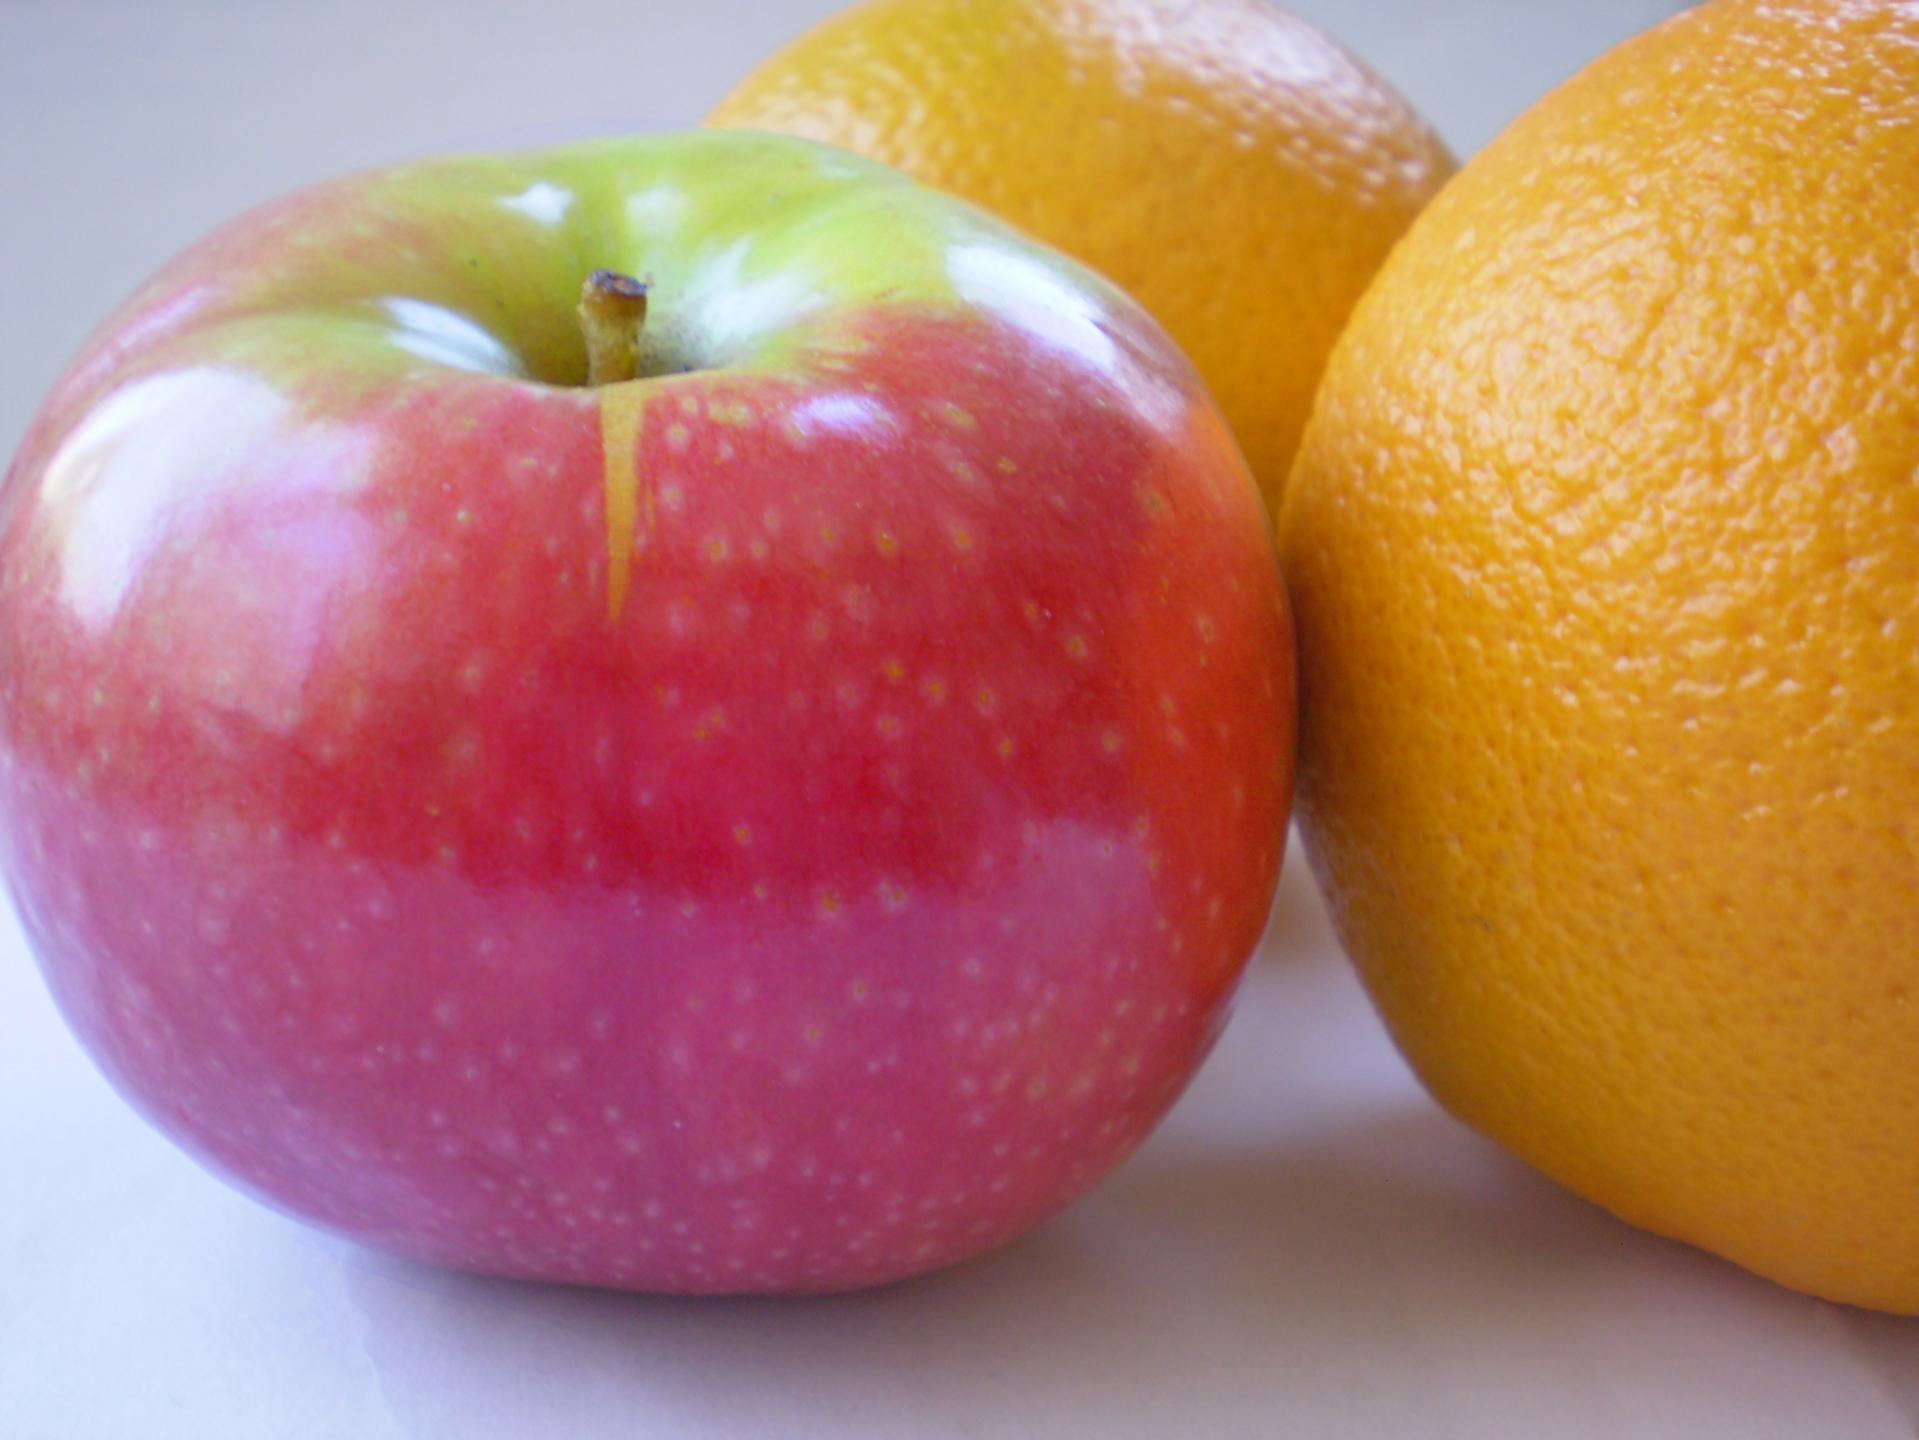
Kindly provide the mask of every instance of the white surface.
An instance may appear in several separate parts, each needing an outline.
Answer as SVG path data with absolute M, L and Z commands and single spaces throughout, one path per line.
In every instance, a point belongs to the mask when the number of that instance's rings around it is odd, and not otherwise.
M 820 1302 L 681 1302 L 509 1285 L 413 1269 L 305 1230 L 231 1193 L 178 1156 L 114 1098 L 62 1029 L 6 913 L 0 910 L 0 1436 L 6 1440 L 560 1436 L 1058 1436 L 1838 1437 L 1885 1440 L 1919 1434 L 1919 1326 L 1791 1296 L 1707 1257 L 1636 1233 L 1558 1191 L 1436 1113 L 1395 1058 L 1335 950 L 1302 867 L 1294 863 L 1236 1020 L 1214 1060 L 1158 1137 L 1097 1194 L 1022 1244 L 960 1271 L 878 1294 Z M 833 0 L 667 5 L 486 0 L 82 4 L 0 0 L 0 453 L 10 454 L 44 386 L 110 304 L 169 254 L 226 214 L 306 180 L 407 155 L 692 123 L 746 62 L 832 7 Z M 1581 61 L 1670 8 L 1656 0 L 1323 0 L 1295 5 L 1340 33 L 1399 82 L 1465 151 Z

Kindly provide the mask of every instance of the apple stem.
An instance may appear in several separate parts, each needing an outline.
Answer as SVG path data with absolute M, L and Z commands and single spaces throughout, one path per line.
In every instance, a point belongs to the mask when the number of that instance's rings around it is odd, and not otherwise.
M 639 342 L 647 311 L 648 287 L 630 276 L 601 268 L 591 273 L 583 284 L 578 313 L 587 351 L 587 384 L 597 386 L 632 380 L 639 375 Z

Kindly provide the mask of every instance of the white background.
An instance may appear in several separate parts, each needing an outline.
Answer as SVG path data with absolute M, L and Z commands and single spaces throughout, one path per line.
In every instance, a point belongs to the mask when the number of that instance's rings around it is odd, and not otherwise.
M 1437 1113 L 1398 1063 L 1340 959 L 1296 855 L 1237 1017 L 1215 1058 L 1156 1139 L 1096 1194 L 1024 1243 L 959 1271 L 876 1294 L 820 1302 L 674 1301 L 513 1285 L 427 1271 L 366 1253 L 262 1210 L 196 1170 L 122 1107 L 63 1031 L 8 913 L 0 907 L 0 1438 L 15 1440 L 303 1437 L 924 1436 L 1698 1437 L 1891 1439 L 1919 1434 L 1919 1326 L 1794 1297 L 1703 1255 L 1635 1233 L 1554 1188 Z M 146 273 L 217 220 L 302 182 L 403 157 L 692 124 L 748 63 L 835 6 L 835 0 L 330 0 L 126 0 L 120 4 L 0 0 L 0 455 L 11 453 L 41 393 L 89 329 Z M 1586 59 L 1674 8 L 1668 0 L 1299 0 L 1409 93 L 1463 155 Z

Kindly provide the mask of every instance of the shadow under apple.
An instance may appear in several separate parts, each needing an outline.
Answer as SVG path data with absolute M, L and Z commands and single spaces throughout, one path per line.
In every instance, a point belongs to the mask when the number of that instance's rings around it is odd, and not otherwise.
M 1702 1290 L 1729 1322 L 1721 1336 L 1679 1341 L 1694 1366 L 1725 1369 L 1730 1394 L 1753 1328 L 1741 1315 L 1801 1309 L 1795 1300 L 1706 1257 L 1629 1231 L 1514 1164 L 1430 1108 L 1411 1105 L 1332 1139 L 1266 1153 L 1153 1146 L 1102 1190 L 1022 1244 L 951 1272 L 879 1292 L 818 1300 L 682 1300 L 527 1286 L 438 1273 L 368 1256 L 349 1262 L 349 1294 L 365 1321 L 364 1345 L 396 1422 L 417 1434 L 445 1434 L 481 1420 L 502 1433 L 590 1431 L 618 1415 L 700 1436 L 939 1434 L 1157 1436 L 1186 1433 L 1198 1391 L 1223 1390 L 1240 1423 L 1207 1433 L 1271 1435 L 1274 1417 L 1314 1416 L 1313 1435 L 1433 1432 L 1436 1409 L 1471 1419 L 1476 1396 L 1447 1394 L 1446 1376 L 1499 1375 L 1517 1415 L 1629 1392 L 1632 1379 L 1671 1363 L 1675 1338 L 1658 1325 L 1620 1325 L 1621 1308 L 1658 1307 L 1663 1288 Z

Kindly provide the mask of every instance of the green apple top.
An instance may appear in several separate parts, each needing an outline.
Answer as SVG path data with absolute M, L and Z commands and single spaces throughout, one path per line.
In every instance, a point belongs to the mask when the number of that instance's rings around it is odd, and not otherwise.
M 62 388 L 61 400 L 80 405 L 109 373 L 118 381 L 157 348 L 295 369 L 305 379 L 319 366 L 381 385 L 422 362 L 514 380 L 564 386 L 586 383 L 586 355 L 574 312 L 584 278 L 599 268 L 640 278 L 652 292 L 638 369 L 643 377 L 722 368 L 787 369 L 815 351 L 833 353 L 831 316 L 879 304 L 919 301 L 987 306 L 1112 369 L 1119 357 L 1102 326 L 1132 306 L 1089 273 L 969 207 L 856 155 L 780 137 L 702 132 L 668 138 L 604 141 L 522 156 L 441 159 L 372 172 L 304 191 L 235 221 L 158 276 L 115 321 L 116 343 Z

